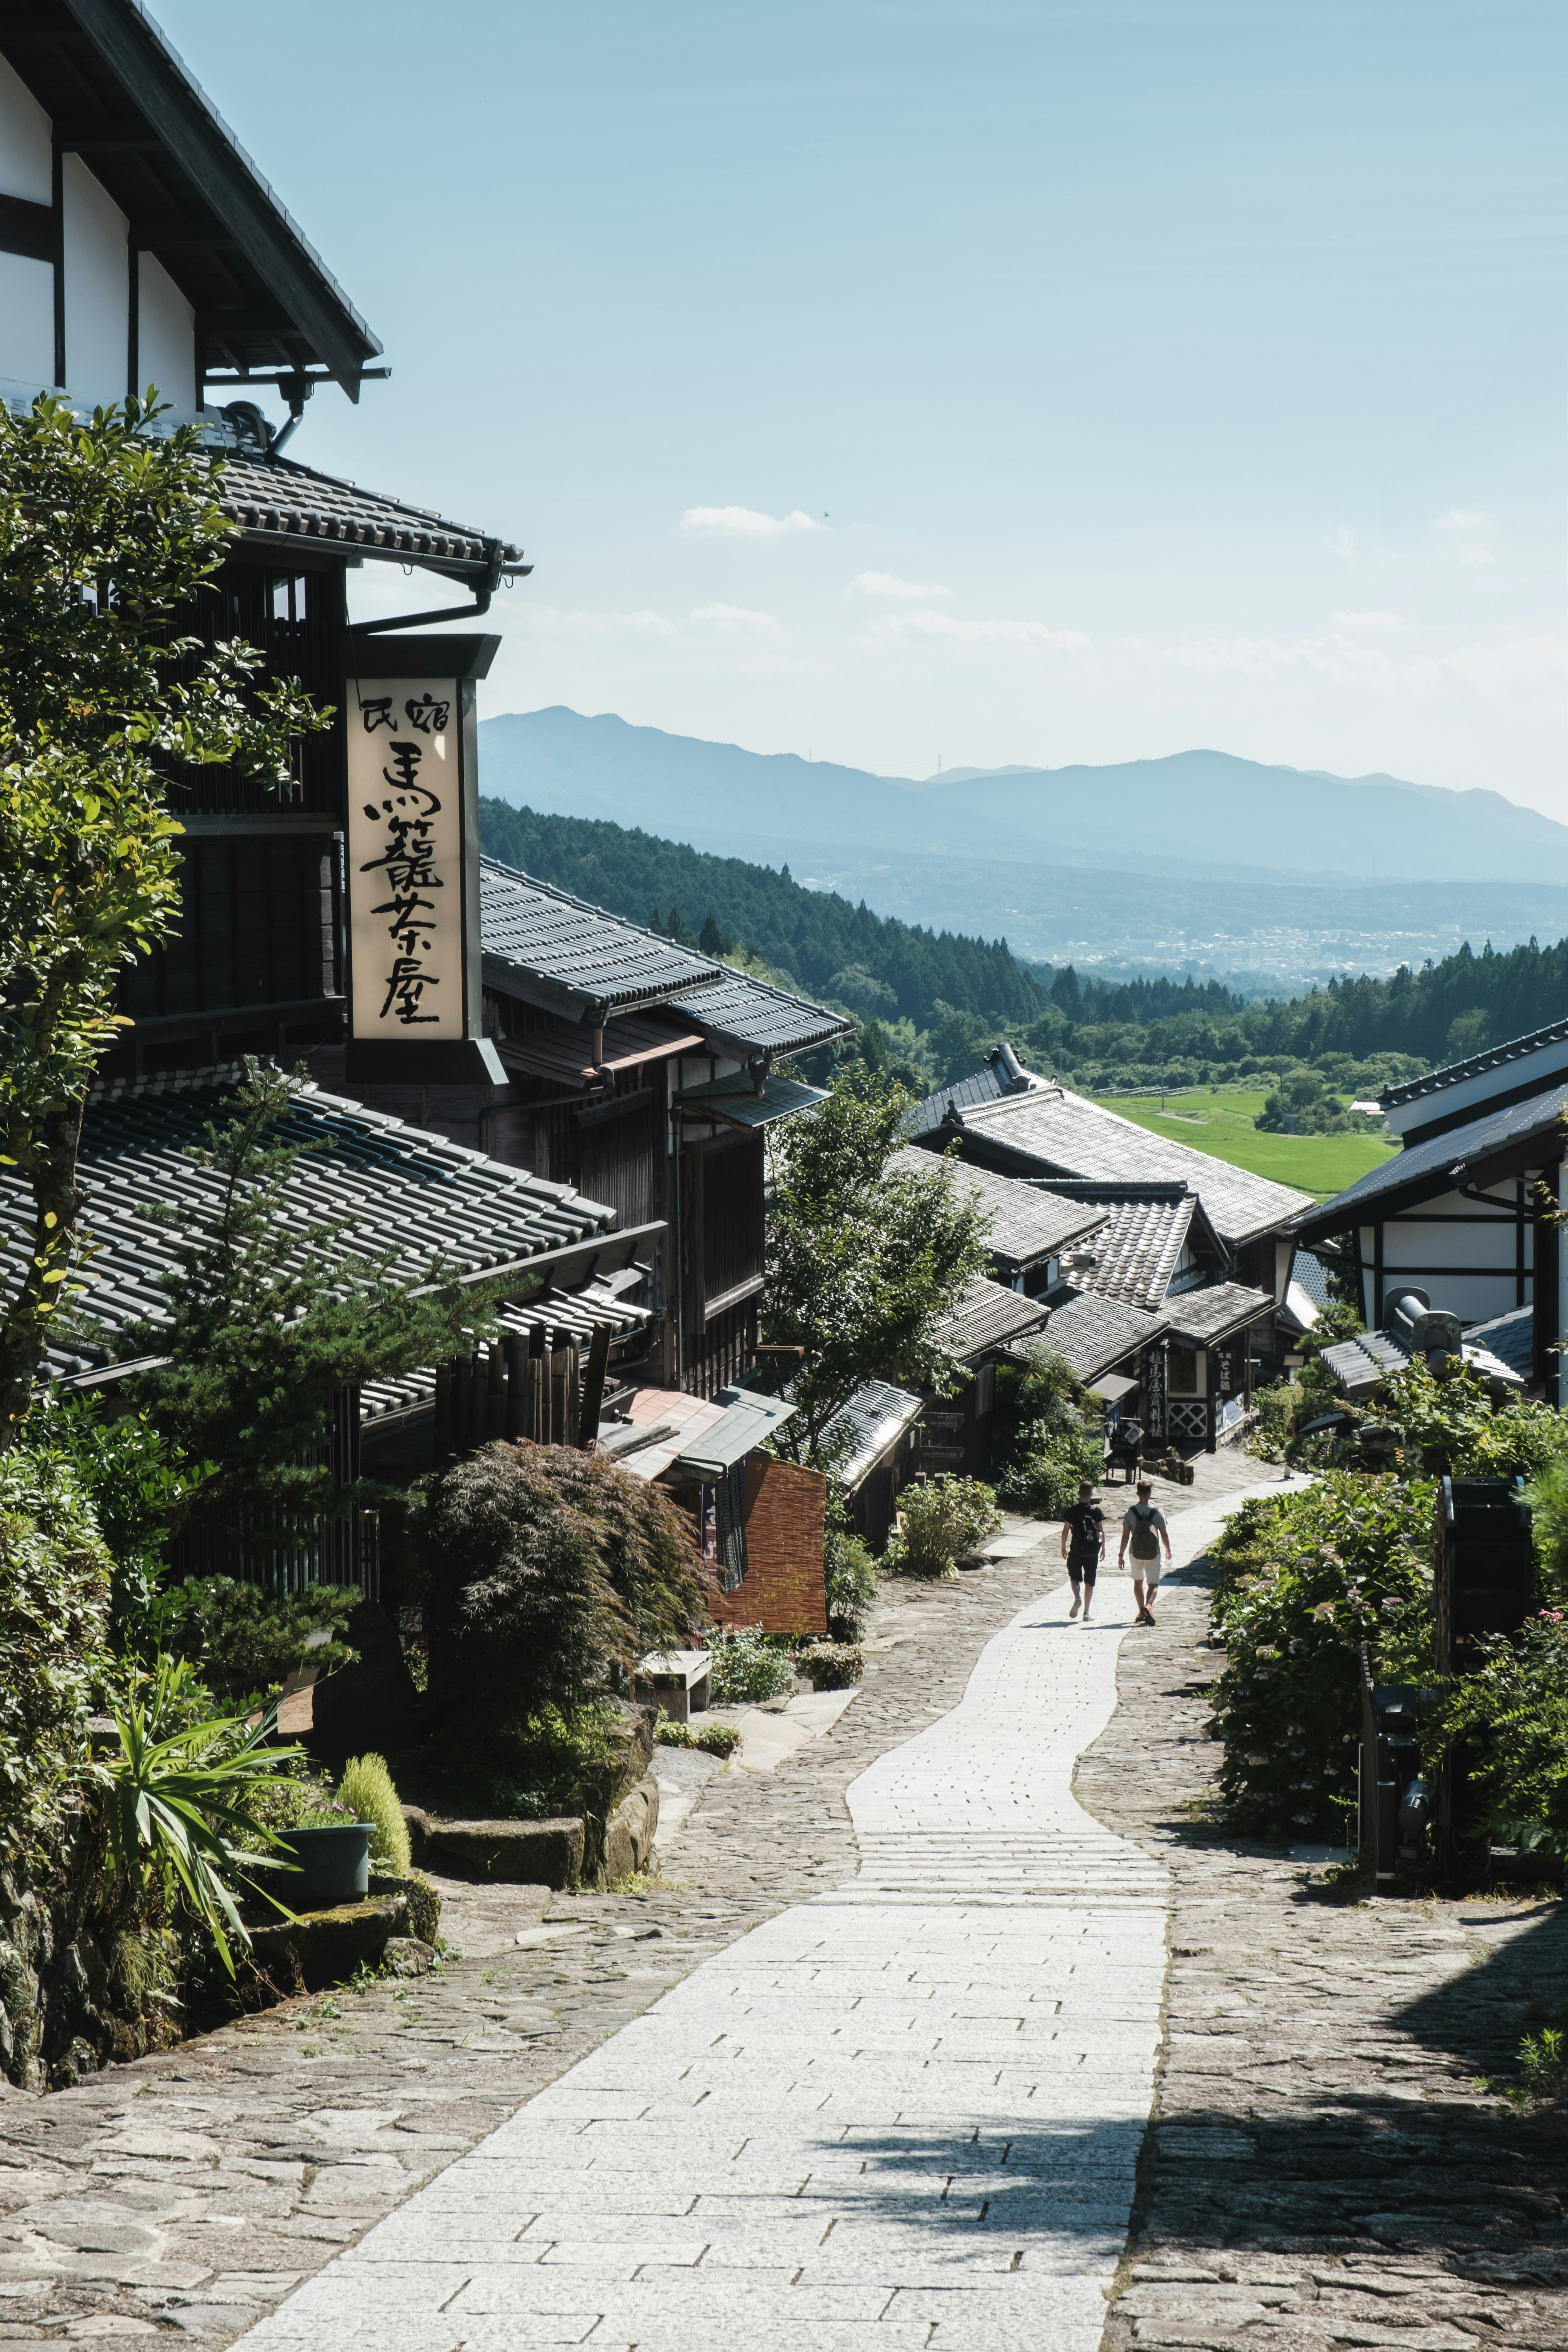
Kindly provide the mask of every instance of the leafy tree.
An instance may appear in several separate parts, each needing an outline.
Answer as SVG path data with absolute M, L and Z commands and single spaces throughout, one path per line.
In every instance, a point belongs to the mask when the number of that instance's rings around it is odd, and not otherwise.
M 178 912 L 177 820 L 170 808 L 171 776 L 196 766 L 229 764 L 279 790 L 289 786 L 291 740 L 325 722 L 293 680 L 256 684 L 261 656 L 237 640 L 206 652 L 182 628 L 233 534 L 214 501 L 222 465 L 202 449 L 195 427 L 163 435 L 149 429 L 160 411 L 135 399 L 79 422 L 65 401 L 47 395 L 20 416 L 0 405 L 0 1138 L 31 1189 L 35 1210 L 31 1258 L 0 1308 L 0 1450 L 16 1443 L 77 1246 L 80 1196 L 75 1177 L 82 1105 L 99 1055 L 122 1025 L 113 1003 L 121 969 L 170 936 Z
M 905 1089 L 871 1077 L 858 1087 L 841 1078 L 812 1114 L 791 1121 L 769 1150 L 773 1195 L 769 1224 L 763 1326 L 770 1344 L 804 1349 L 790 1389 L 797 1412 L 774 1443 L 786 1457 L 818 1465 L 827 1425 L 868 1380 L 884 1377 L 944 1396 L 955 1391 L 961 1375 L 932 1336 L 937 1325 L 987 1264 L 988 1216 L 973 1196 L 960 1192 L 943 1161 L 932 1155 L 930 1173 L 892 1168 L 910 1097 Z
M 996 1376 L 997 1402 L 1001 1423 L 999 1497 L 1007 1507 L 1044 1516 L 1058 1516 L 1075 1502 L 1079 1483 L 1099 1484 L 1104 1469 L 1104 1409 L 1068 1363 L 1042 1340 L 1027 1343 L 1023 1367 L 1001 1366 Z
M 431 1570 L 426 1616 L 430 1637 L 430 1695 L 437 1708 L 461 1709 L 465 1725 L 503 1731 L 551 1706 L 570 1711 L 599 1696 L 647 1651 L 678 1646 L 706 1617 L 706 1594 L 688 1522 L 664 1491 L 605 1459 L 571 1448 L 497 1443 L 440 1473 L 430 1490 L 423 1532 Z
M 245 1505 L 258 1517 L 255 1540 L 272 1549 L 282 1528 L 343 1512 L 381 1490 L 337 1485 L 321 1445 L 327 1414 L 341 1391 L 444 1361 L 493 1326 L 494 1286 L 444 1285 L 440 1265 L 413 1270 L 395 1251 L 367 1256 L 353 1243 L 353 1217 L 302 1223 L 289 1205 L 290 1179 L 301 1157 L 321 1144 L 290 1125 L 299 1079 L 248 1060 L 228 1119 L 206 1125 L 207 1142 L 189 1157 L 222 1178 L 220 1205 L 210 1225 L 195 1223 L 190 1205 L 150 1204 L 145 1213 L 170 1229 L 175 1270 L 163 1278 L 168 1318 L 126 1328 L 121 1341 L 171 1361 L 138 1382 L 139 1402 L 154 1424 L 195 1458 L 215 1465 L 203 1490 L 203 1507 Z

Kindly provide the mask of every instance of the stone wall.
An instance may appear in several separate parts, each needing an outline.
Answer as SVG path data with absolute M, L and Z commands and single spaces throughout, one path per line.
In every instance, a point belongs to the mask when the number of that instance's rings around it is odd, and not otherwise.
M 35 2092 L 67 2087 L 110 2062 L 134 2060 L 176 2038 L 168 2021 L 174 2013 L 146 2001 L 146 1962 L 158 1949 L 141 1935 L 123 1938 L 119 1927 L 96 1916 L 100 1885 L 95 1842 L 84 1819 L 67 1828 L 58 1844 L 57 1866 L 45 1885 L 33 1885 L 20 1868 L 0 1873 L 0 2075 L 18 2088 Z

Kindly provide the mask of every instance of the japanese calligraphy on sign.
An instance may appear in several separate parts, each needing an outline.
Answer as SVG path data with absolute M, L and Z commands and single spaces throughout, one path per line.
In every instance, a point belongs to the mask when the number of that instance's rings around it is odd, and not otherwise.
M 350 679 L 347 684 L 348 786 L 347 873 L 352 958 L 353 1033 L 357 1039 L 451 1039 L 465 1035 L 461 795 L 458 751 L 461 688 L 452 679 Z

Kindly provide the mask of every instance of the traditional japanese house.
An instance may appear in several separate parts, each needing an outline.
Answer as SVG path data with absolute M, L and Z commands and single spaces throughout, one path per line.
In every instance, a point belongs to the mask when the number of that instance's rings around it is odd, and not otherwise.
M 893 1526 L 900 1492 L 920 1460 L 918 1445 L 924 1404 L 920 1395 L 882 1381 L 865 1383 L 826 1426 L 824 1442 L 834 1449 L 835 1476 L 842 1489 L 855 1532 L 878 1553 L 884 1549 Z
M 1050 1307 L 1048 1320 L 1039 1337 L 1043 1345 L 1068 1363 L 1090 1391 L 1109 1407 L 1136 1419 L 1152 1436 L 1150 1400 L 1159 1395 L 1163 1381 L 1163 1348 L 1169 1330 L 1169 1318 L 1121 1299 L 1085 1291 L 1067 1294 Z
M 613 1210 L 567 1187 L 544 1181 L 310 1085 L 299 1090 L 278 1139 L 305 1147 L 288 1182 L 285 1213 L 327 1271 L 350 1268 L 372 1248 L 398 1251 L 412 1287 L 437 1278 L 460 1286 L 514 1276 L 517 1301 L 501 1311 L 502 1332 L 522 1344 L 587 1356 L 595 1336 L 616 1379 L 647 1350 L 649 1312 L 625 1293 L 640 1283 L 636 1236 L 616 1231 Z M 121 1337 L 138 1325 L 166 1322 L 178 1264 L 174 1242 L 210 1234 L 224 1213 L 225 1176 L 192 1156 L 233 1111 L 240 1073 L 234 1070 L 105 1082 L 94 1089 L 85 1113 L 79 1170 L 92 1253 L 79 1273 L 84 1292 L 70 1320 L 58 1328 L 49 1369 L 63 1391 L 114 1387 L 160 1360 Z M 435 1461 L 437 1379 L 432 1369 L 344 1394 L 322 1443 L 341 1479 L 417 1474 Z M 365 1530 L 346 1520 L 326 1525 L 268 1562 L 270 1579 L 289 1586 L 358 1576 L 376 1597 L 375 1559 L 363 1557 Z M 0 1281 L 14 1282 L 32 1241 L 31 1199 L 14 1170 L 0 1169 Z M 231 1572 L 257 1565 L 220 1526 L 201 1539 L 199 1565 Z M 470 1434 L 476 1444 L 490 1433 L 481 1419 Z M 177 1232 L 161 1213 L 177 1211 Z
M 659 1378 L 664 1385 L 711 1396 L 754 1364 L 763 1275 L 765 1130 L 824 1098 L 821 1092 L 787 1074 L 787 1059 L 846 1034 L 847 1021 L 489 858 L 480 863 L 487 1033 L 509 1084 L 476 1110 L 489 1149 L 610 1201 L 629 1230 L 648 1230 L 649 1303 L 658 1318 Z M 650 1233 L 662 1221 L 668 1240 Z
M 963 1195 L 975 1202 L 987 1217 L 992 1275 L 996 1281 L 1026 1297 L 1037 1297 L 1061 1280 L 1064 1257 L 1089 1246 L 1107 1223 L 1107 1210 L 1100 1203 L 1068 1199 L 1028 1182 L 954 1159 L 945 1162 Z M 931 1154 L 907 1146 L 896 1154 L 889 1165 L 903 1172 L 929 1172 Z
M 928 1398 L 919 1429 L 915 1467 L 921 1472 L 953 1472 L 980 1476 L 989 1465 L 994 1424 L 996 1365 L 1010 1360 L 1022 1343 L 1045 1332 L 1049 1318 L 1049 1308 L 982 1276 L 967 1286 L 955 1307 L 939 1321 L 931 1336 L 964 1376 L 953 1395 Z
M 1568 1325 L 1568 1254 L 1562 1248 L 1557 1221 L 1563 1202 L 1564 1119 L 1568 1115 L 1568 1022 L 1560 1022 L 1386 1091 L 1380 1101 L 1402 1150 L 1325 1204 L 1310 1207 L 1295 1223 L 1296 1238 L 1354 1281 L 1369 1329 L 1382 1328 L 1390 1295 L 1414 1285 L 1427 1294 L 1432 1308 L 1451 1312 L 1466 1328 L 1528 1313 L 1531 1328 L 1531 1377 L 1561 1404 L 1568 1402 L 1568 1370 L 1553 1346 Z
M 950 1110 L 960 1112 L 1016 1095 L 1047 1090 L 1055 1083 L 1026 1069 L 1011 1045 L 1005 1042 L 991 1048 L 981 1068 L 936 1090 L 912 1108 L 906 1120 L 906 1131 L 912 1136 L 927 1136 L 942 1125 Z

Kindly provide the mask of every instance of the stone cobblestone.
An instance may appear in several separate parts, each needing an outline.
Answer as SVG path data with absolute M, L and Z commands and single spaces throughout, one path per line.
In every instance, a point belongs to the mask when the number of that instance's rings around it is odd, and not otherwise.
M 1207 1822 L 1203 1803 L 1219 1753 L 1205 1736 L 1207 1684 L 1224 1662 L 1207 1644 L 1207 1578 L 1203 1573 L 1163 1592 L 1158 1624 L 1122 1645 L 1118 1714 L 1078 1769 L 1079 1801 L 1166 1866 L 1173 1885 L 1165 2042 L 1125 2262 L 1103 2352 L 1201 2347 L 1203 2352 L 1321 2352 L 1329 2346 L 1400 2346 L 1411 2352 L 1462 2352 L 1491 2343 L 1556 2352 L 1568 2344 L 1568 2141 L 1534 2129 L 1476 2088 L 1477 2074 L 1507 2073 L 1534 2010 L 1568 2000 L 1568 1916 L 1561 1902 L 1359 1900 L 1275 1848 L 1233 1843 Z
M 546 1891 L 443 1883 L 445 1934 L 462 1955 L 434 1977 L 292 2002 L 42 2099 L 0 2088 L 0 2343 L 184 2336 L 204 2347 L 223 2346 L 699 1964 L 768 1916 L 855 1871 L 846 1788 L 874 1757 L 955 1705 L 981 1647 L 1037 1585 L 1034 1564 L 1013 1560 L 944 1586 L 891 1585 L 879 1609 L 864 1690 L 833 1730 L 767 1775 L 724 1771 L 705 1783 L 669 1868 L 645 1895 L 548 1896 Z M 557 1933 L 520 1948 L 514 1937 L 543 1926 Z

